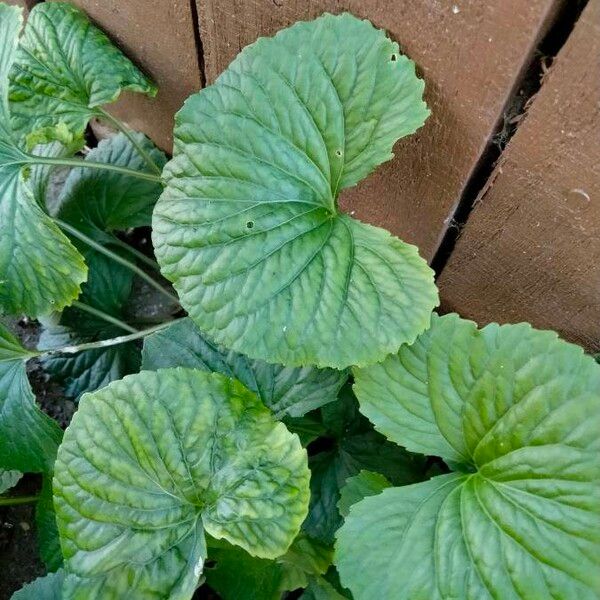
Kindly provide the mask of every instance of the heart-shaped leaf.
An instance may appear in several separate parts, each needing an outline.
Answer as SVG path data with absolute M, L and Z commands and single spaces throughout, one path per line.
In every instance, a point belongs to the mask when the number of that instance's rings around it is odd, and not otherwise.
M 0 468 L 25 472 L 50 472 L 62 434 L 60 427 L 49 417 L 43 413 L 35 403 L 35 398 L 28 381 L 25 366 L 27 360 L 36 355 L 24 348 L 10 332 L 0 325 Z
M 398 46 L 368 22 L 346 14 L 298 23 L 268 39 L 262 38 L 244 50 L 214 84 L 188 99 L 176 118 L 175 157 L 165 169 L 167 188 L 155 208 L 153 236 L 157 257 L 165 276 L 172 281 L 186 310 L 210 339 L 251 357 L 289 366 L 318 365 L 338 368 L 375 362 L 412 340 L 429 325 L 431 309 L 439 302 L 431 271 L 416 249 L 380 229 L 362 223 L 338 211 L 338 192 L 359 182 L 379 164 L 391 158 L 393 143 L 420 128 L 429 113 L 422 99 L 423 82 L 415 76 L 415 64 L 399 54 Z
M 60 195 L 55 211 L 59 218 L 75 227 L 80 231 L 100 242 L 110 242 L 114 239 L 108 233 L 129 228 L 150 225 L 153 208 L 162 191 L 162 185 L 157 182 L 136 178 L 130 175 L 112 171 L 104 171 L 82 167 L 71 170 Z M 144 159 L 126 136 L 121 133 L 100 142 L 98 146 L 87 154 L 86 160 L 109 164 L 143 172 L 149 169 Z M 147 137 L 140 133 L 131 133 L 136 142 L 161 169 L 167 158 Z
M 313 537 L 327 543 L 333 542 L 335 532 L 341 524 L 342 520 L 338 507 L 340 492 L 349 478 L 365 469 L 382 473 L 396 485 L 402 485 L 422 480 L 425 473 L 425 459 L 421 456 L 411 454 L 372 429 L 372 425 L 358 412 L 356 400 L 346 385 L 335 403 L 328 404 L 321 409 L 322 419 L 328 431 L 323 437 L 326 449 L 311 455 L 309 462 L 311 470 L 311 496 L 309 512 L 302 528 Z
M 43 577 L 41 577 L 28 584 L 13 594 L 10 600 L 63 600 L 62 590 L 65 574 L 63 569 L 55 573 L 51 573 Z
M 281 365 L 274 365 L 258 360 L 252 360 L 241 354 L 222 348 L 203 337 L 190 318 L 178 320 L 168 327 L 145 338 L 143 351 L 142 368 L 152 370 L 160 368 L 181 366 L 215 372 L 237 379 L 259 396 L 263 403 L 271 409 L 278 419 L 286 416 L 299 417 L 336 399 L 338 392 L 348 377 L 347 371 L 309 367 L 297 368 L 287 368 Z
M 86 279 L 86 269 L 83 259 L 60 230 L 43 211 L 35 200 L 21 173 L 21 167 L 29 160 L 18 147 L 10 123 L 10 115 L 8 105 L 8 73 L 13 63 L 22 22 L 21 9 L 0 4 L 0 313 L 25 313 L 31 317 L 62 309 L 78 296 L 80 284 Z
M 75 398 L 88 391 L 93 391 L 117 379 L 140 370 L 140 351 L 134 341 L 112 346 L 96 348 L 71 355 L 50 355 L 41 359 L 44 370 L 55 380 L 64 385 L 66 395 Z M 81 248 L 89 267 L 88 281 L 82 286 L 81 303 L 125 322 L 124 311 L 132 290 L 133 276 L 131 271 L 96 251 Z M 38 345 L 39 351 L 50 350 L 67 346 L 108 339 L 125 334 L 122 329 L 75 307 L 67 307 L 56 321 L 46 320 Z
M 66 598 L 124 597 L 133 593 L 140 598 L 160 597 L 191 598 L 206 559 L 204 532 L 238 545 L 257 557 L 274 558 L 286 552 L 307 512 L 309 475 L 306 455 L 297 437 L 289 433 L 282 423 L 277 423 L 256 396 L 238 382 L 217 374 L 188 369 L 166 369 L 129 376 L 96 392 L 84 395 L 59 451 L 55 470 L 54 489 L 59 531 L 67 570 L 72 574 L 65 588 Z
M 337 537 L 337 563 L 343 583 L 349 587 L 357 600 L 392 597 L 441 599 L 460 598 L 576 598 L 593 600 L 600 587 L 600 367 L 578 347 L 561 341 L 554 332 L 533 330 L 528 324 L 498 326 L 494 323 L 480 330 L 472 323 L 451 315 L 434 319 L 430 330 L 381 364 L 356 371 L 356 390 L 362 411 L 389 437 L 415 451 L 439 453 L 462 473 L 437 476 L 424 483 L 386 490 L 353 506 Z
M 123 90 L 141 92 L 152 96 L 156 94 L 156 88 L 111 42 L 105 34 L 91 24 L 85 14 L 67 2 L 49 2 L 35 5 L 30 12 L 25 30 L 11 75 L 11 111 L 13 126 L 21 138 L 32 132 L 62 123 L 75 135 L 82 134 L 90 119 L 97 113 L 97 107 L 114 102 Z

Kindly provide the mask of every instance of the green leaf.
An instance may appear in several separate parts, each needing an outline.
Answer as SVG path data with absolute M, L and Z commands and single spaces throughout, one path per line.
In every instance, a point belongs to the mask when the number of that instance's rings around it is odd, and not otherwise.
M 278 560 L 282 567 L 282 581 L 279 588 L 283 591 L 293 591 L 307 586 L 311 577 L 325 574 L 331 565 L 333 558 L 333 549 L 329 546 L 300 533 L 291 546 L 286 554 Z
M 285 555 L 275 560 L 266 560 L 251 556 L 244 550 L 223 542 L 208 541 L 208 557 L 217 564 L 205 571 L 207 584 L 225 600 L 279 600 L 283 592 L 296 590 L 307 586 L 311 578 L 325 573 L 331 564 L 333 556 L 333 550 L 300 532 Z
M 5 470 L 0 467 L 0 494 L 2 494 L 9 490 L 16 485 L 21 478 L 23 474 L 21 472 L 13 470 Z
M 39 409 L 27 378 L 25 365 L 27 360 L 35 354 L 23 348 L 15 337 L 10 334 L 4 327 L 0 326 L 0 468 L 6 470 L 18 470 L 24 472 L 47 472 L 51 471 L 58 446 L 63 434 L 59 426 Z
M 323 440 L 332 447 L 311 456 L 309 460 L 311 471 L 311 497 L 309 514 L 303 525 L 303 529 L 310 535 L 326 543 L 332 542 L 336 531 L 341 524 L 342 520 L 338 507 L 340 492 L 348 479 L 363 470 L 375 471 L 382 474 L 395 484 L 401 485 L 422 480 L 424 476 L 426 463 L 424 457 L 411 454 L 374 431 L 368 421 L 358 413 L 356 400 L 347 387 L 343 389 L 339 400 L 322 408 L 323 420 L 329 430 L 329 436 Z
M 56 520 L 56 516 L 53 503 L 52 480 L 52 473 L 44 475 L 41 493 L 37 502 L 35 515 L 36 525 L 36 534 L 39 553 L 48 570 L 55 571 L 63 566 L 62 554 Z
M 20 171 L 27 158 L 17 146 L 10 124 L 10 115 L 8 105 L 8 73 L 14 60 L 18 36 L 22 22 L 22 9 L 1 4 L 0 9 L 0 313 L 24 313 L 30 316 L 37 316 L 60 309 L 77 297 L 80 285 L 86 278 L 86 269 L 83 259 L 58 228 L 47 216 L 36 202 Z
M 216 562 L 215 566 L 205 570 L 206 582 L 223 600 L 280 600 L 282 594 L 280 586 L 282 576 L 280 567 L 272 560 L 263 559 L 252 556 L 240 548 L 229 545 L 224 547 L 214 548 L 209 548 L 209 557 Z
M 306 455 L 297 438 L 273 418 L 257 397 L 237 382 L 216 374 L 180 368 L 131 375 L 83 398 L 59 450 L 54 477 L 55 506 L 65 565 L 73 577 L 66 588 L 65 598 L 120 597 L 135 591 L 136 598 L 166 597 L 190 599 L 201 573 L 206 555 L 204 532 L 238 545 L 257 557 L 274 558 L 285 553 L 298 531 L 307 511 L 309 474 Z
M 335 400 L 338 392 L 348 377 L 347 371 L 339 371 L 331 369 L 318 369 L 313 367 L 291 368 L 250 359 L 244 355 L 222 348 L 203 337 L 190 319 L 186 318 L 177 321 L 171 326 L 145 338 L 142 362 L 142 368 L 151 370 L 160 368 L 182 366 L 220 373 L 239 380 L 247 387 L 258 395 L 265 405 L 272 409 L 278 419 L 284 416 L 298 417 Z
M 55 573 L 51 573 L 43 577 L 41 577 L 26 585 L 12 595 L 11 600 L 63 600 L 62 588 L 65 577 L 65 571 L 61 570 Z
M 526 324 L 500 326 L 493 323 L 480 330 L 472 323 L 451 315 L 433 319 L 432 326 L 412 347 L 404 347 L 380 365 L 356 370 L 356 389 L 361 408 L 380 430 L 417 452 L 437 450 L 463 473 L 437 476 L 425 483 L 388 489 L 353 506 L 338 535 L 336 560 L 343 582 L 358 600 L 397 595 L 400 589 L 404 598 L 580 598 L 597 599 L 600 577 L 600 367 L 578 347 L 560 340 L 554 332 L 534 330 Z
M 328 581 L 322 577 L 312 577 L 307 588 L 300 598 L 300 600 L 346 600 L 347 596 L 343 595 Z
M 57 216 L 62 220 L 72 225 L 85 234 L 101 242 L 110 242 L 113 238 L 105 234 L 118 230 L 150 225 L 153 207 L 162 191 L 161 183 L 136 178 L 122 173 L 81 167 L 71 170 L 58 201 Z M 121 133 L 100 142 L 98 146 L 87 154 L 86 160 L 114 165 L 142 172 L 148 171 L 149 167 L 128 138 Z M 140 133 L 131 133 L 138 143 L 160 168 L 166 163 L 165 155 L 155 147 L 147 137 Z
M 392 485 L 384 476 L 378 473 L 364 470 L 362 470 L 355 476 L 348 478 L 340 493 L 340 498 L 337 504 L 340 514 L 345 518 L 348 514 L 351 506 L 366 497 L 376 495 Z
M 114 102 L 124 89 L 155 96 L 156 88 L 110 41 L 107 36 L 91 24 L 84 13 L 67 3 L 53 2 L 38 4 L 31 10 L 12 73 L 10 94 L 12 121 L 15 130 L 23 137 L 30 132 L 62 123 L 75 135 L 82 134 L 91 118 L 98 113 L 97 107 Z
M 429 325 L 431 310 L 439 303 L 432 272 L 416 250 L 383 230 L 362 223 L 338 211 L 338 192 L 359 182 L 379 164 L 391 158 L 393 143 L 421 126 L 429 113 L 422 99 L 423 82 L 416 77 L 414 64 L 399 53 L 398 46 L 367 22 L 346 14 L 338 16 L 325 15 L 314 21 L 298 23 L 270 38 L 262 38 L 244 50 L 214 84 L 188 99 L 176 117 L 175 156 L 165 169 L 167 186 L 154 212 L 153 241 L 163 273 L 173 283 L 185 308 L 206 335 L 225 346 L 254 358 L 294 366 L 312 364 L 339 368 L 374 363 L 413 339 Z
M 138 371 L 140 366 L 140 352 L 134 341 L 123 344 L 89 350 L 71 355 L 53 355 L 40 359 L 44 370 L 55 380 L 63 384 L 65 395 L 76 398 L 88 391 L 93 391 L 127 375 Z M 81 302 L 123 321 L 125 308 L 131 293 L 133 277 L 131 271 L 99 253 L 88 249 L 84 252 L 89 268 L 89 278 L 82 288 Z M 38 350 L 48 350 L 111 338 L 124 334 L 123 330 L 101 319 L 73 307 L 68 307 L 63 311 L 58 323 L 46 321 L 38 344 Z

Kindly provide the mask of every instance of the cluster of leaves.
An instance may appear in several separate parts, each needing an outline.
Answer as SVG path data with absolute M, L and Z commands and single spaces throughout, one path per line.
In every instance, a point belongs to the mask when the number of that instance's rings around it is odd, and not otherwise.
M 40 548 L 50 573 L 14 594 L 14 599 L 191 598 L 203 582 L 226 600 L 277 599 L 288 591 L 303 590 L 302 599 L 441 598 L 596 598 L 600 589 L 600 366 L 579 348 L 524 324 L 479 328 L 455 315 L 433 315 L 438 299 L 432 271 L 413 246 L 338 211 L 338 196 L 391 157 L 394 142 L 421 127 L 428 115 L 414 65 L 382 31 L 347 14 L 298 24 L 247 47 L 213 85 L 190 98 L 176 117 L 174 157 L 170 161 L 145 137 L 129 130 L 102 109 L 125 88 L 152 95 L 156 89 L 78 10 L 62 2 L 37 4 L 20 39 L 20 10 L 0 3 L 0 306 L 4 313 L 38 317 L 44 326 L 37 350 L 28 350 L 8 331 L 0 327 L 0 494 L 12 489 L 23 473 L 43 473 L 44 483 L 37 507 Z M 133 310 L 143 284 L 159 291 L 169 301 L 167 316 L 180 308 L 152 275 L 153 260 L 123 241 L 126 230 L 150 225 L 157 260 L 188 315 L 139 331 L 143 318 Z M 25 362 L 34 358 L 80 403 L 66 432 L 40 410 L 27 379 Z M 122 131 L 77 159 L 91 117 L 108 119 Z M 55 166 L 71 167 L 59 193 L 50 193 Z

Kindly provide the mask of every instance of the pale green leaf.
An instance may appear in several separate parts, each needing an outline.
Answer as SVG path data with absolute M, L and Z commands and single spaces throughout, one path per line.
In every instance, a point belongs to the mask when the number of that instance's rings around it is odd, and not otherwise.
M 236 381 L 217 374 L 179 368 L 131 375 L 83 398 L 59 450 L 54 477 L 55 506 L 66 568 L 73 576 L 66 588 L 66 598 L 82 599 L 116 597 L 134 593 L 136 598 L 190 598 L 201 574 L 206 554 L 204 532 L 238 545 L 257 557 L 274 558 L 285 553 L 298 531 L 307 511 L 309 474 L 306 455 L 297 438 L 273 418 L 257 397 Z
M 12 470 L 5 470 L 0 467 L 0 494 L 2 494 L 14 487 L 22 477 L 22 473 L 18 471 Z
M 154 96 L 157 88 L 110 42 L 107 36 L 91 24 L 85 14 L 70 4 L 63 2 L 49 2 L 36 5 L 30 12 L 11 76 L 10 98 L 13 127 L 21 137 L 43 128 L 63 123 L 76 135 L 81 134 L 98 107 L 115 101 L 124 89 L 139 92 Z
M 24 472 L 47 472 L 51 471 L 58 446 L 62 436 L 62 431 L 56 423 L 39 409 L 27 378 L 25 366 L 27 359 L 35 354 L 21 347 L 16 338 L 0 325 L 0 469 L 17 470 Z
M 54 211 L 60 219 L 72 225 L 85 234 L 101 241 L 110 241 L 112 237 L 107 237 L 106 233 L 133 227 L 150 225 L 153 207 L 162 191 L 161 183 L 141 179 L 117 172 L 86 168 L 71 169 Z M 144 159 L 126 136 L 121 133 L 100 142 L 98 146 L 87 154 L 86 160 L 114 165 L 145 173 L 149 168 Z M 165 155 L 155 147 L 147 137 L 140 133 L 131 133 L 136 141 L 161 168 L 166 161 Z
M 154 212 L 153 237 L 157 258 L 166 277 L 173 282 L 184 307 L 206 335 L 218 343 L 254 358 L 294 366 L 312 364 L 339 368 L 374 363 L 417 337 L 429 324 L 431 310 L 439 302 L 432 272 L 415 248 L 377 228 L 362 223 L 338 211 L 338 192 L 357 183 L 378 165 L 392 157 L 392 144 L 420 127 L 429 114 L 422 99 L 424 83 L 415 76 L 414 64 L 399 53 L 398 46 L 367 22 L 346 14 L 338 16 L 325 15 L 314 21 L 298 23 L 270 38 L 262 38 L 244 50 L 214 84 L 188 99 L 176 118 L 174 158 L 165 169 L 167 186 Z
M 11 127 L 7 96 L 8 92 L 8 72 L 14 60 L 18 34 L 21 27 L 22 18 L 20 9 L 1 4 L 0 9 L 0 313 L 24 313 L 30 316 L 37 316 L 60 309 L 77 297 L 80 285 L 86 278 L 86 269 L 83 259 L 58 228 L 42 210 L 35 200 L 21 173 L 21 166 L 28 160 L 17 146 Z
M 41 577 L 26 585 L 12 595 L 11 600 L 63 600 L 62 588 L 65 577 L 65 571 L 61 570 L 55 573 L 51 573 L 43 577 Z
M 379 473 L 363 470 L 361 470 L 358 474 L 347 479 L 345 484 L 340 491 L 340 498 L 337 504 L 338 510 L 343 517 L 347 516 L 351 506 L 366 497 L 376 495 L 392 485 L 387 478 Z
M 411 347 L 404 347 L 381 364 L 356 371 L 356 389 L 361 408 L 383 432 L 416 451 L 438 449 L 461 474 L 442 475 L 420 484 L 386 490 L 353 506 L 337 537 L 337 563 L 342 579 L 357 600 L 401 595 L 406 598 L 525 599 L 596 599 L 600 588 L 600 365 L 578 347 L 560 340 L 554 332 L 533 330 L 529 325 L 488 325 L 479 331 L 474 324 L 452 315 L 433 318 L 432 327 Z M 361 577 L 357 569 L 369 572 L 370 578 Z
M 347 371 L 309 367 L 297 368 L 288 368 L 251 359 L 243 355 L 223 348 L 204 338 L 191 320 L 187 318 L 176 321 L 171 326 L 145 338 L 143 351 L 142 368 L 151 370 L 160 368 L 181 366 L 215 372 L 237 379 L 258 395 L 265 405 L 272 409 L 278 419 L 284 416 L 298 417 L 335 400 L 338 392 L 348 377 Z

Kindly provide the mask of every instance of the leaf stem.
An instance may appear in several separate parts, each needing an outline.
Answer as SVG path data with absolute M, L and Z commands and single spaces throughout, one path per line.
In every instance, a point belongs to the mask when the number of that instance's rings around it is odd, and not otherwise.
M 106 248 L 67 223 L 55 218 L 54 221 L 63 230 L 82 241 L 93 249 L 101 253 L 130 270 L 170 300 L 179 304 L 179 299 L 164 288 L 144 271 L 126 259 Z
M 25 504 L 34 502 L 38 502 L 39 496 L 20 496 L 18 497 L 0 497 L 0 506 L 11 506 Z
M 70 305 L 82 311 L 92 315 L 116 326 L 130 333 L 137 333 L 138 330 L 132 327 L 126 323 L 100 310 L 79 301 L 75 301 Z
M 138 153 L 145 161 L 152 171 L 161 176 L 161 170 L 149 154 L 138 142 L 130 129 L 120 120 L 112 115 L 101 107 L 97 108 L 97 115 L 107 121 L 126 136 Z
M 168 321 L 147 329 L 138 332 L 101 341 L 85 343 L 77 345 L 63 347 L 41 352 L 41 356 L 46 356 L 58 354 L 75 354 L 84 351 L 93 349 L 104 348 L 129 342 L 142 338 L 150 334 L 165 328 L 172 324 L 173 321 Z
M 28 164 L 40 164 L 69 167 L 78 168 L 87 168 L 104 170 L 116 172 L 133 177 L 162 183 L 162 178 L 158 175 L 128 168 L 112 164 L 72 158 L 42 157 L 29 154 L 25 162 Z
M 157 262 L 150 258 L 127 243 L 115 236 L 113 236 L 113 243 L 123 249 L 129 252 L 139 260 L 151 268 L 160 273 L 160 267 Z

